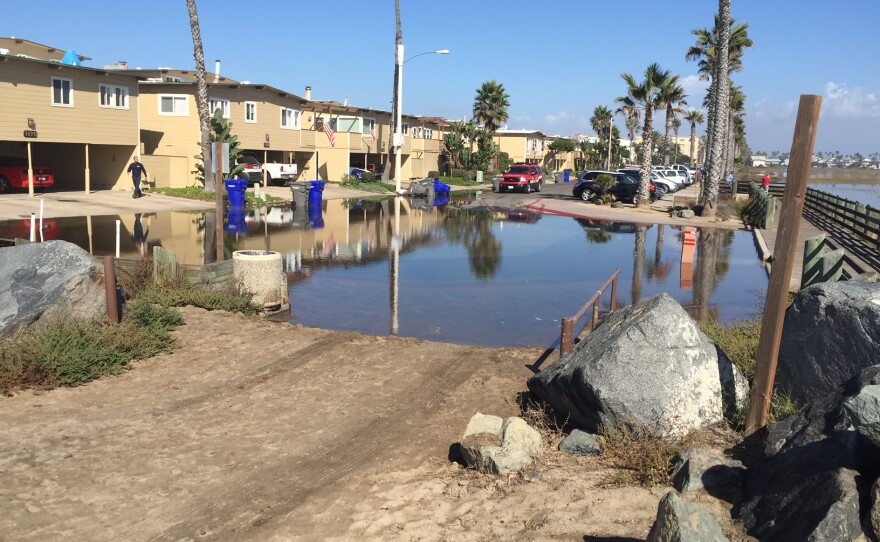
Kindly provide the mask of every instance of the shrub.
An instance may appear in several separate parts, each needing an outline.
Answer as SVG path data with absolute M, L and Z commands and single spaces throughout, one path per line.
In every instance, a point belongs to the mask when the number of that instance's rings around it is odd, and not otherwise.
M 691 445 L 690 437 L 680 440 L 664 438 L 656 427 L 621 425 L 602 429 L 599 434 L 603 437 L 602 449 L 603 457 L 616 471 L 611 482 L 621 485 L 639 484 L 643 486 L 664 485 L 671 485 L 670 472 L 672 462 L 677 454 Z
M 602 204 L 604 205 L 608 205 L 616 201 L 616 197 L 613 194 L 609 193 L 603 193 L 602 195 L 598 197 L 598 201 Z
M 153 285 L 142 292 L 138 299 L 148 302 L 168 307 L 193 306 L 209 310 L 223 310 L 231 312 L 238 312 L 248 315 L 254 315 L 259 313 L 259 308 L 248 298 L 230 288 L 223 290 L 215 290 L 196 286 L 185 283 L 170 283 L 166 284 Z
M 438 178 L 441 176 L 439 171 L 435 171 L 433 170 L 428 172 L 427 177 L 432 179 L 437 178 Z

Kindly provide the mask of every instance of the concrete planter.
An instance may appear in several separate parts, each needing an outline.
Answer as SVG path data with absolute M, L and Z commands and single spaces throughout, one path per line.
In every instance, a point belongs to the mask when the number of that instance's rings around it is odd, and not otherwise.
M 283 272 L 281 254 L 273 251 L 243 250 L 233 252 L 233 283 L 242 293 L 252 296 L 252 300 L 266 312 L 275 312 L 289 307 L 289 299 L 286 279 Z

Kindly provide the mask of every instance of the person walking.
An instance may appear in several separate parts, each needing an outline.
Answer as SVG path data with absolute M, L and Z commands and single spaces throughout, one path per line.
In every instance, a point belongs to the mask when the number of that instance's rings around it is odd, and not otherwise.
M 142 173 L 146 181 L 147 172 L 144 166 L 139 161 L 138 156 L 135 156 L 132 164 L 128 167 L 127 172 L 131 174 L 134 187 L 134 191 L 132 195 L 133 198 L 140 198 L 142 195 L 140 188 L 141 177 Z
M 762 178 L 761 180 L 762 184 L 762 187 L 764 191 L 769 193 L 769 188 L 771 181 L 769 174 L 765 174 Z

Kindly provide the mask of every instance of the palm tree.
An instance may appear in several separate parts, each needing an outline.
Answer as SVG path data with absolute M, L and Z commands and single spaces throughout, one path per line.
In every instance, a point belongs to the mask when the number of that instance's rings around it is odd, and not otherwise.
M 476 90 L 477 93 L 473 105 L 473 117 L 475 122 L 482 124 L 484 129 L 492 136 L 502 124 L 508 120 L 509 96 L 501 83 L 492 80 L 482 84 L 480 88 Z M 497 169 L 497 157 L 495 157 L 496 163 L 495 169 Z
M 665 131 L 666 144 L 664 148 L 664 157 L 663 161 L 664 165 L 669 165 L 669 156 L 670 138 L 673 126 L 673 121 L 678 114 L 684 113 L 680 106 L 687 105 L 685 92 L 679 83 L 679 76 L 676 75 L 671 77 L 661 89 L 660 94 L 660 100 L 666 109 L 666 117 L 665 121 L 666 133 Z
M 395 0 L 395 13 L 396 23 L 395 46 L 395 61 L 392 102 L 391 121 L 394 126 L 393 132 L 397 133 L 402 127 L 396 125 L 398 97 L 400 89 L 398 84 L 399 80 L 399 74 L 404 58 L 397 58 L 402 52 L 402 33 L 400 15 L 399 0 Z M 389 145 L 388 149 L 388 153 L 382 175 L 382 180 L 386 182 L 390 179 L 393 161 L 394 145 Z
M 700 110 L 692 109 L 685 115 L 684 119 L 690 123 L 690 150 L 689 154 L 691 167 L 694 167 L 695 163 L 694 151 L 695 145 L 695 132 L 697 124 L 701 124 L 705 121 L 703 113 Z
M 503 85 L 493 80 L 483 83 L 480 88 L 476 90 L 477 93 L 473 105 L 473 116 L 475 121 L 483 125 L 485 129 L 494 134 L 503 123 L 508 120 L 509 95 L 505 91 Z
M 196 67 L 197 99 L 197 106 L 199 118 L 201 139 L 200 144 L 202 156 L 202 162 L 206 171 L 204 187 L 205 192 L 211 193 L 215 192 L 215 177 L 209 173 L 213 171 L 211 164 L 211 135 L 210 120 L 203 46 L 201 38 L 199 21 L 195 0 L 186 0 L 189 15 Z
M 710 106 L 711 126 L 711 143 L 708 151 L 709 167 L 708 181 L 704 187 L 702 203 L 703 207 L 702 216 L 715 217 L 720 183 L 724 175 L 725 164 L 723 160 L 723 156 L 728 126 L 729 96 L 730 92 L 729 75 L 730 32 L 731 28 L 730 0 L 719 0 L 719 20 L 717 25 L 720 29 L 718 36 L 717 56 L 712 77 L 714 93 Z
M 681 119 L 676 116 L 672 118 L 674 119 L 672 125 L 674 136 L 674 145 L 673 149 L 674 153 L 672 163 L 678 163 L 680 152 L 680 147 L 678 143 L 679 131 L 682 124 Z
M 607 140 L 608 144 L 605 169 L 608 170 L 610 168 L 611 154 L 611 139 L 613 130 L 611 128 L 613 119 L 613 115 L 609 108 L 602 106 L 597 106 L 594 110 L 593 115 L 590 120 L 591 126 L 596 132 L 600 142 Z
M 651 162 L 653 151 L 653 112 L 655 108 L 661 105 L 660 94 L 662 88 L 667 85 L 672 76 L 668 70 L 661 69 L 657 63 L 651 65 L 646 69 L 643 81 L 637 82 L 631 74 L 625 73 L 621 75 L 627 86 L 627 97 L 628 103 L 640 108 L 644 111 L 642 162 L 641 173 L 636 205 L 643 206 L 649 206 L 649 181 L 651 173 Z

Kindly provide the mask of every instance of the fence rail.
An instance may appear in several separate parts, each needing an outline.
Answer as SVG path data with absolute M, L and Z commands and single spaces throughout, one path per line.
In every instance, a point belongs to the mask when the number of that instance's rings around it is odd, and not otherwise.
M 860 241 L 877 251 L 880 234 L 880 211 L 870 206 L 813 189 L 808 188 L 805 203 L 805 208 L 838 226 L 845 229 Z
M 619 267 L 581 308 L 573 317 L 566 317 L 562 319 L 561 329 L 560 354 L 562 357 L 573 349 L 573 334 L 575 324 L 585 316 L 589 308 L 592 307 L 591 325 L 591 329 L 595 328 L 599 318 L 599 301 L 602 295 L 610 285 L 611 293 L 610 312 L 616 311 L 616 300 L 617 278 L 620 273 Z

